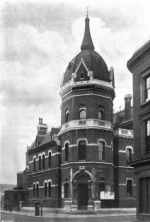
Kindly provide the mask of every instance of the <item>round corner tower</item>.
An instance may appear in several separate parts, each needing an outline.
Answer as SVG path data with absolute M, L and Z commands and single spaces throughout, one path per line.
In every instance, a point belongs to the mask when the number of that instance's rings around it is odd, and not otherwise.
M 103 194 L 106 190 L 111 192 L 113 189 L 113 131 L 112 127 L 113 111 L 114 87 L 114 82 L 113 70 L 109 71 L 105 62 L 101 56 L 95 51 L 90 32 L 88 15 L 85 20 L 85 30 L 80 53 L 71 60 L 64 74 L 60 92 L 62 101 L 61 110 L 61 127 L 59 135 L 61 141 L 62 149 L 62 197 L 65 205 L 69 203 L 80 209 L 88 208 L 101 200 Z

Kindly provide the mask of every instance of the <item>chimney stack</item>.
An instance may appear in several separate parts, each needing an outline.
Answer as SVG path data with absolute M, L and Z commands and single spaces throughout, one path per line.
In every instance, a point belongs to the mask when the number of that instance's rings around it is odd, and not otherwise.
M 131 103 L 132 95 L 131 94 L 127 94 L 124 99 L 125 99 L 125 119 L 127 120 L 131 118 Z
M 47 124 L 43 123 L 43 118 L 39 118 L 39 121 L 37 129 L 38 133 L 38 135 L 45 135 L 47 132 L 47 128 L 48 130 Z

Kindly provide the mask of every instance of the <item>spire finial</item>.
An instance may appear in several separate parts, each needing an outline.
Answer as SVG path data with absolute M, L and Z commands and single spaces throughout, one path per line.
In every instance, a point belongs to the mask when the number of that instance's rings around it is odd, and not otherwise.
M 88 15 L 88 7 L 85 9 L 87 9 L 86 11 L 85 26 L 85 30 L 83 40 L 81 46 L 81 50 L 94 50 L 94 46 L 92 40 L 90 32 L 89 22 L 90 22 Z
M 88 10 L 88 5 L 86 8 L 86 18 L 88 18 L 88 13 L 89 15 Z

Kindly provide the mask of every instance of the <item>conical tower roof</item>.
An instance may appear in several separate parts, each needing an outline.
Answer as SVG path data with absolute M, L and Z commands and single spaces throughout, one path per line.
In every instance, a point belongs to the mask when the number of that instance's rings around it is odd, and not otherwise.
M 68 65 L 66 70 L 64 74 L 62 85 L 63 85 L 69 81 L 70 81 L 72 77 L 72 73 L 76 72 L 77 69 L 82 59 L 84 62 L 88 70 L 93 72 L 93 78 L 109 82 L 111 81 L 109 72 L 106 64 L 104 60 L 94 49 L 94 45 L 91 37 L 89 19 L 88 14 L 85 19 L 85 29 L 83 39 L 81 46 L 81 52 L 74 57 Z
M 94 50 L 94 46 L 91 36 L 89 24 L 90 20 L 89 22 L 88 14 L 85 19 L 85 30 L 83 40 L 81 46 L 81 50 Z

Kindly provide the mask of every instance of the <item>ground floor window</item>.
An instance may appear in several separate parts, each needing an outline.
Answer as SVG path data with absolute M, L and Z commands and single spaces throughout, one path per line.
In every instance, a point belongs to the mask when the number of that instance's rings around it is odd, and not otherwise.
M 146 178 L 141 178 L 139 182 L 139 191 L 138 189 L 139 195 L 139 211 L 142 213 L 150 213 L 150 177 L 144 177 Z
M 44 194 L 46 198 L 47 196 L 47 182 L 45 182 L 44 185 Z
M 105 190 L 105 184 L 106 183 L 102 182 L 100 183 L 99 184 L 99 190 L 100 192 Z
M 36 187 L 36 197 L 39 197 L 39 184 L 37 182 Z
M 99 199 L 101 199 L 102 193 L 103 192 L 105 191 L 105 183 L 104 182 L 100 182 L 99 185 Z
M 132 179 L 128 179 L 127 182 L 127 194 L 128 196 L 132 196 L 133 194 L 133 183 Z
M 35 184 L 33 184 L 33 197 L 35 197 L 35 194 L 36 188 Z
M 48 185 L 48 196 L 51 197 L 51 182 L 49 180 Z
M 68 198 L 69 196 L 69 183 L 65 183 L 64 186 L 64 198 Z

